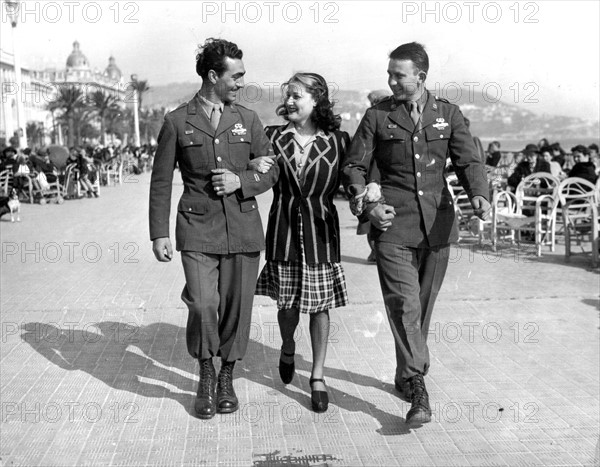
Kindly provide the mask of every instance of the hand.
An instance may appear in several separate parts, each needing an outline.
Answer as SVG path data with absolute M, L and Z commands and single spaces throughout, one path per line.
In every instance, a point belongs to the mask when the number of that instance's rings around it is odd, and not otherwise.
M 366 188 L 360 193 L 350 197 L 349 202 L 350 210 L 353 215 L 358 216 L 362 214 L 364 210 L 365 206 L 364 199 L 367 193 L 367 189 Z
M 162 237 L 154 239 L 153 244 L 153 252 L 157 260 L 161 262 L 168 262 L 172 260 L 173 254 L 173 250 L 172 245 L 168 237 Z
M 485 198 L 481 196 L 475 196 L 471 201 L 472 206 L 475 214 L 478 218 L 484 221 L 489 220 L 491 211 L 491 206 L 489 202 Z
M 227 169 L 213 169 L 212 183 L 216 193 L 219 196 L 226 196 L 231 194 L 241 187 L 241 183 L 238 175 L 234 173 Z
M 248 170 L 255 170 L 261 173 L 267 173 L 275 162 L 275 157 L 262 156 L 252 159 L 248 164 Z
M 374 182 L 372 182 L 367 185 L 367 193 L 365 197 L 365 202 L 375 202 L 377 201 L 382 197 L 380 185 Z
M 391 206 L 384 204 L 380 204 L 368 212 L 369 220 L 373 226 L 380 230 L 385 231 L 392 225 L 392 220 L 396 214 L 395 209 Z

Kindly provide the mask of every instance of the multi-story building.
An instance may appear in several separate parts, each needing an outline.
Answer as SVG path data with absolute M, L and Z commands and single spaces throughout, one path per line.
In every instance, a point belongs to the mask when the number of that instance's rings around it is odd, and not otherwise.
M 80 86 L 84 92 L 88 94 L 99 89 L 111 93 L 121 101 L 125 100 L 128 90 L 131 95 L 131 89 L 127 90 L 120 68 L 116 65 L 115 58 L 111 56 L 107 67 L 102 71 L 91 66 L 87 58 L 80 49 L 80 42 L 74 41 L 73 50 L 67 59 L 65 68 L 59 68 L 40 70 L 21 68 L 22 83 L 16 83 L 13 55 L 5 50 L 0 48 L 0 85 L 2 97 L 2 104 L 0 108 L 0 141 L 6 144 L 18 129 L 17 116 L 17 99 L 21 99 L 25 114 L 24 120 L 28 123 L 35 122 L 44 129 L 46 136 L 56 125 L 54 116 L 49 109 L 49 104 L 55 99 L 60 86 L 71 85 Z M 46 143 L 50 143 L 48 136 Z

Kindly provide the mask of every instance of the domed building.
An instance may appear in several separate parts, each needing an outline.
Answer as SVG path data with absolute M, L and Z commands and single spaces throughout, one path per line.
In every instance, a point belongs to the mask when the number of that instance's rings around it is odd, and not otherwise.
M 122 72 L 116 64 L 115 58 L 111 55 L 109 58 L 109 64 L 105 70 L 104 74 L 108 79 L 112 81 L 117 82 L 121 81 L 122 77 Z
M 109 56 L 108 65 L 103 71 L 92 67 L 88 59 L 81 49 L 79 43 L 76 39 L 73 43 L 73 48 L 66 61 L 66 67 L 50 68 L 39 70 L 21 68 L 23 88 L 25 99 L 23 103 L 26 122 L 36 121 L 44 128 L 50 128 L 54 125 L 52 116 L 47 108 L 47 104 L 59 87 L 66 84 L 79 87 L 88 94 L 97 90 L 102 90 L 109 93 L 119 99 L 120 105 L 125 106 L 125 99 L 127 95 L 127 87 L 121 71 L 117 65 L 114 56 Z M 18 125 L 16 115 L 16 94 L 4 99 L 0 109 L 0 139 L 7 141 L 14 133 Z M 0 76 L 3 82 L 16 82 L 13 57 L 0 48 Z
M 66 75 L 72 79 L 66 79 L 69 81 L 81 81 L 90 80 L 93 74 L 88 60 L 85 55 L 81 51 L 79 42 L 75 41 L 73 44 L 73 50 L 66 60 Z

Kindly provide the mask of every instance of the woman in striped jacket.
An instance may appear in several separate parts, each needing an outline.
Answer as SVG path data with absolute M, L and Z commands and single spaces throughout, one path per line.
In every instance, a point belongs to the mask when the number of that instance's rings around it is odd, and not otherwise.
M 280 170 L 279 182 L 273 187 L 274 197 L 270 211 L 267 232 L 266 264 L 258 279 L 256 294 L 269 296 L 278 302 L 278 319 L 282 340 L 279 371 L 282 380 L 286 385 L 292 381 L 295 370 L 294 359 L 295 349 L 294 334 L 301 312 L 310 315 L 309 325 L 313 355 L 313 363 L 310 381 L 312 409 L 319 413 L 328 409 L 328 398 L 323 373 L 329 330 L 329 309 L 346 305 L 348 301 L 344 275 L 340 260 L 340 237 L 338 216 L 333 199 L 339 187 L 339 171 L 349 140 L 348 134 L 339 130 L 341 118 L 333 113 L 326 82 L 320 75 L 312 73 L 296 73 L 284 86 L 284 100 L 276 112 L 289 122 L 283 126 L 267 127 L 267 134 L 272 144 Z

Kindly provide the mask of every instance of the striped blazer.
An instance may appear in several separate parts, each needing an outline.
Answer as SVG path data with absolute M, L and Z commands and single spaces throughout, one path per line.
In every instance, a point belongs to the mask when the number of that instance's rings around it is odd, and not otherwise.
M 333 199 L 340 186 L 339 172 L 350 140 L 348 133 L 341 131 L 334 131 L 317 137 L 307 158 L 303 184 L 297 177 L 294 149 L 293 134 L 289 132 L 281 134 L 288 125 L 266 127 L 266 133 L 272 144 L 280 171 L 279 181 L 273 186 L 274 197 L 269 216 L 266 239 L 266 259 L 273 261 L 301 261 L 299 247 L 298 216 L 302 216 L 305 261 L 310 264 L 330 262 L 340 262 L 340 243 L 339 220 Z

